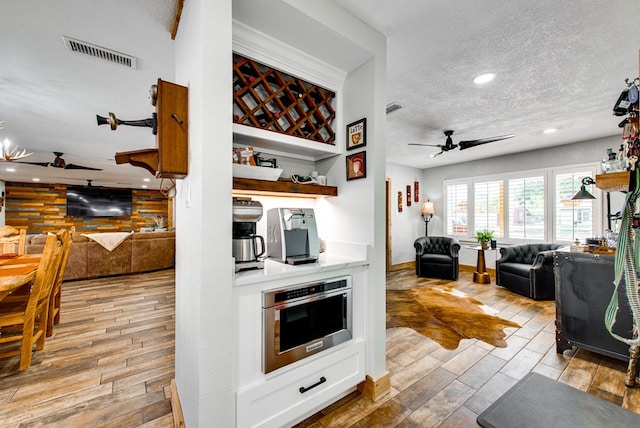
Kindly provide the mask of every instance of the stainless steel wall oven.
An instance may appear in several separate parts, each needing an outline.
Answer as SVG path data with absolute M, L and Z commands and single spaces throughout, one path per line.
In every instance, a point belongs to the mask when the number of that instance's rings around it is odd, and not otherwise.
M 262 363 L 264 374 L 279 368 L 342 343 L 352 338 L 352 278 L 347 276 L 322 281 L 295 285 L 284 289 L 263 291 L 263 354 Z

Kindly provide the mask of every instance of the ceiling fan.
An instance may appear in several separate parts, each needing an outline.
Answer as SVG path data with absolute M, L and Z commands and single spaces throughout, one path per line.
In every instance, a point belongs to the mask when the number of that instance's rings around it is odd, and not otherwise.
M 444 133 L 447 138 L 446 139 L 445 144 L 437 144 L 411 143 L 408 145 L 428 146 L 440 148 L 440 152 L 431 155 L 432 158 L 449 151 L 458 148 L 462 150 L 493 142 L 516 137 L 513 134 L 466 141 L 461 141 L 457 144 L 453 144 L 452 136 L 454 132 L 453 130 L 445 130 Z
M 84 166 L 72 164 L 67 164 L 62 157 L 63 153 L 59 152 L 53 152 L 56 157 L 54 158 L 53 162 L 16 162 L 21 163 L 47 167 L 51 166 L 52 167 L 64 169 L 73 169 L 90 170 L 101 171 L 102 169 Z

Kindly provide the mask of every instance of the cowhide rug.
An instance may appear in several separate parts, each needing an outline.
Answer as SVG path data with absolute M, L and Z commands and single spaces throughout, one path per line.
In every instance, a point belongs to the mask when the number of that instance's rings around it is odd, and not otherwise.
M 490 312 L 497 313 L 493 310 L 474 298 L 463 293 L 450 286 L 437 286 L 402 290 L 387 290 L 387 328 L 398 327 L 408 327 L 436 341 L 446 349 L 456 349 L 462 339 L 473 338 L 481 340 L 497 347 L 506 347 L 504 328 L 509 327 L 521 328 L 519 324 L 496 316 Z

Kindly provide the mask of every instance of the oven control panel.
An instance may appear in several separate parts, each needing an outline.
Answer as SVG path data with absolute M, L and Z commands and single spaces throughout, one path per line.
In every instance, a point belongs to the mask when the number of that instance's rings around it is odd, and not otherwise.
M 263 306 L 268 307 L 289 301 L 329 292 L 336 290 L 347 289 L 351 287 L 350 278 L 341 278 L 339 279 L 294 286 L 286 289 L 267 291 L 263 293 Z

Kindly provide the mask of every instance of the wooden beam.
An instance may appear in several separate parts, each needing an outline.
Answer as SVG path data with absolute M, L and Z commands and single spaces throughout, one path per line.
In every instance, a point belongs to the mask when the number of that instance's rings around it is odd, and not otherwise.
M 177 33 L 181 15 L 184 3 L 184 0 L 176 0 L 176 4 L 174 17 L 173 24 L 171 32 L 171 40 L 175 40 Z

